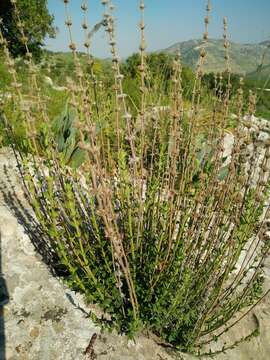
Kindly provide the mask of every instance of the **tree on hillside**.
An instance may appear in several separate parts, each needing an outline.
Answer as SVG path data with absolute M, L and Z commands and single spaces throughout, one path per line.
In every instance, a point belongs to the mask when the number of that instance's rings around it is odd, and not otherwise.
M 20 18 L 30 51 L 32 52 L 35 57 L 39 57 L 41 53 L 41 49 L 44 44 L 44 40 L 46 36 L 55 37 L 56 30 L 53 24 L 54 17 L 50 15 L 47 6 L 47 0 L 16 0 L 16 6 L 18 9 Z M 22 39 L 22 35 L 19 28 L 19 22 L 15 12 L 11 0 L 0 0 L 0 17 L 2 20 L 0 23 L 0 29 L 8 42 L 9 49 L 13 56 L 25 55 L 25 47 Z
M 170 86 L 173 73 L 173 64 L 174 56 L 170 54 L 162 53 L 148 53 L 146 59 L 147 67 L 151 75 L 151 79 L 147 79 L 151 83 L 156 81 L 159 79 L 164 91 L 168 92 Z M 121 69 L 127 80 L 138 80 L 140 76 L 139 68 L 140 62 L 140 56 L 137 52 L 126 59 L 126 61 L 122 64 Z M 194 80 L 194 74 L 191 68 L 183 64 L 182 71 L 182 85 L 184 93 L 184 96 L 189 97 L 191 93 Z M 135 86 L 131 85 L 130 84 L 130 88 Z
M 172 64 L 173 56 L 163 53 L 151 53 L 147 55 L 146 61 L 152 77 L 156 77 L 158 75 L 162 75 L 166 81 L 171 78 L 172 72 Z M 122 66 L 122 70 L 124 74 L 130 76 L 131 78 L 135 78 L 139 76 L 140 55 L 137 52 L 126 59 L 125 63 Z

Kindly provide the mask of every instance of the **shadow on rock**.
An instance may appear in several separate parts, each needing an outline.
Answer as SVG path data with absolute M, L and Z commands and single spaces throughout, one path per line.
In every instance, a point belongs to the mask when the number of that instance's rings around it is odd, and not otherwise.
M 9 301 L 9 295 L 6 283 L 3 272 L 2 271 L 2 236 L 0 231 L 0 359 L 6 360 L 6 345 L 5 332 L 4 311 L 4 307 Z
M 14 171 L 9 170 L 6 165 L 4 168 L 4 174 L 0 181 L 0 190 L 4 203 L 16 218 L 19 224 L 23 226 L 25 232 L 29 237 L 35 249 L 41 256 L 43 261 L 49 268 L 52 274 L 55 276 L 65 277 L 69 275 L 68 269 L 63 265 L 59 263 L 59 258 L 51 246 L 51 241 L 44 233 L 41 227 L 32 214 L 31 207 L 27 200 L 27 196 L 18 196 L 16 190 L 18 186 L 14 183 Z

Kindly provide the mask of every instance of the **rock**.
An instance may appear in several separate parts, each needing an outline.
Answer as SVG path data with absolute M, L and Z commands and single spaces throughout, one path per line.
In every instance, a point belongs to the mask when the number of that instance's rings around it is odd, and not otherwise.
M 258 142 L 262 142 L 263 143 L 267 141 L 270 137 L 270 134 L 265 132 L 262 132 L 262 130 L 259 134 L 258 138 L 257 139 Z
M 230 133 L 226 133 L 224 139 L 223 147 L 224 149 L 222 156 L 223 158 L 227 158 L 226 159 L 224 163 L 224 166 L 228 165 L 228 164 L 230 161 L 232 149 L 234 142 L 234 135 Z
M 44 81 L 47 85 L 51 86 L 54 90 L 59 91 L 63 91 L 67 90 L 67 87 L 63 86 L 60 86 L 54 85 L 53 80 L 48 76 L 44 76 Z
M 54 84 L 53 85 L 53 80 L 48 76 L 44 76 L 44 82 L 48 85 L 53 86 Z

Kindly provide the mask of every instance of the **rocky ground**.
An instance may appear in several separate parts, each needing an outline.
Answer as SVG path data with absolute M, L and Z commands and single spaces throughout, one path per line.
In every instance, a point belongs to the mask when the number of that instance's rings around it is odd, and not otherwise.
M 189 355 L 171 353 L 152 339 L 142 336 L 133 341 L 129 341 L 123 336 L 101 332 L 87 317 L 89 310 L 83 301 L 82 297 L 66 288 L 59 279 L 52 274 L 44 261 L 46 254 L 39 251 L 40 238 L 35 226 L 35 222 L 24 199 L 22 190 L 17 174 L 16 162 L 11 151 L 7 149 L 0 149 L 0 224 L 1 250 L 0 273 L 2 272 L 6 281 L 9 295 L 9 303 L 1 309 L 0 318 L 0 329 L 1 343 L 0 360 L 83 360 L 162 360 L 185 359 L 190 360 L 195 358 Z M 259 324 L 260 335 L 223 354 L 216 355 L 215 360 L 268 360 L 270 352 L 270 296 L 267 296 L 252 312 L 250 316 L 225 336 L 225 341 L 231 343 L 247 334 Z M 262 130 L 262 136 L 269 137 L 270 127 L 266 124 Z M 267 281 L 270 282 L 270 260 L 267 265 Z M 221 346 L 218 342 L 213 347 L 215 351 Z

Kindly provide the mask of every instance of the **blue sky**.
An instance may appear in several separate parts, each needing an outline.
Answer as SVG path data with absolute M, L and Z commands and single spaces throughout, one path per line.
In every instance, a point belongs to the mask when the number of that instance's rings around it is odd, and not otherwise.
M 205 13 L 206 0 L 145 0 L 146 8 L 145 20 L 147 25 L 146 32 L 148 51 L 163 49 L 177 42 L 201 37 L 203 30 L 203 20 Z M 220 38 L 222 34 L 222 20 L 225 15 L 228 19 L 230 37 L 232 41 L 244 43 L 252 43 L 270 39 L 270 0 L 212 0 L 212 12 L 209 32 L 211 38 Z M 139 40 L 138 28 L 139 16 L 138 6 L 139 0 L 112 0 L 115 7 L 115 16 L 117 23 L 117 34 L 119 53 L 122 58 L 137 51 Z M 55 16 L 55 25 L 60 29 L 56 40 L 47 39 L 47 49 L 63 51 L 68 49 L 68 39 L 65 24 L 63 0 L 48 0 L 49 11 Z M 82 49 L 83 37 L 80 24 L 82 23 L 81 0 L 70 0 L 70 13 L 72 14 L 74 38 L 80 49 Z M 106 41 L 106 34 L 102 30 L 94 36 L 92 44 L 92 52 L 95 56 L 104 57 L 109 56 L 108 47 Z M 89 0 L 89 22 L 92 26 L 102 19 L 103 8 L 98 0 Z

